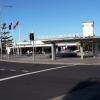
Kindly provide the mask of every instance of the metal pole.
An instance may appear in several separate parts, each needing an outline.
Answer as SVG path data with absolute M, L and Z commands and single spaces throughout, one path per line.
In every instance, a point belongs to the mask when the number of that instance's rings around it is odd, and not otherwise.
M 2 32 L 1 29 L 2 31 L 1 21 L 0 22 L 0 48 L 1 60 L 2 58 Z M 0 7 L 0 20 L 2 19 L 1 16 L 2 7 Z
M 52 51 L 52 61 L 56 60 L 55 49 L 55 43 L 53 43 L 51 49 L 52 47 L 51 53 Z
M 13 43 L 12 50 L 13 48 L 12 52 L 13 50 L 13 56 L 14 54 L 14 40 Z M 12 32 L 12 38 L 13 36 L 13 29 L 11 30 Z
M 1 60 L 2 58 L 2 32 L 0 30 L 1 40 L 0 38 L 0 43 L 1 51 L 0 49 L 1 56 Z
M 19 30 L 19 55 L 21 55 L 21 44 L 20 46 L 21 41 L 20 30 L 20 26 L 18 26 Z
M 81 42 L 80 48 L 81 58 L 83 61 L 83 42 Z
M 2 33 L 1 28 L 2 30 L 1 23 L 0 21 L 0 37 L 1 35 L 0 43 L 0 47 L 1 51 L 0 49 L 1 56 L 1 60 L 2 58 Z M 0 6 L 0 19 L 1 21 L 1 17 L 2 9 L 5 8 L 12 8 L 14 6 L 8 5 L 2 5 L 4 6 Z
M 35 59 L 34 48 L 34 40 L 32 41 L 33 43 L 33 62 Z

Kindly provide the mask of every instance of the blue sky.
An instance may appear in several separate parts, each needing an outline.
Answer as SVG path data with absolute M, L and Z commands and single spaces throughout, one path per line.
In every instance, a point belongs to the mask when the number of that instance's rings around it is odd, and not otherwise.
M 36 39 L 38 37 L 52 36 L 67 35 L 80 34 L 78 35 L 82 36 L 82 30 L 81 23 L 84 21 L 94 21 L 95 25 L 94 26 L 94 32 L 96 35 L 100 35 L 99 32 L 100 34 L 100 0 L 0 0 L 0 5 L 10 5 L 14 6 L 11 8 L 4 8 L 0 13 L 1 13 L 0 17 L 2 17 L 1 20 L 2 22 L 6 22 L 8 23 L 13 22 L 13 26 L 17 21 L 20 21 L 20 25 L 21 41 L 25 40 L 29 40 L 29 33 L 34 31 Z M 13 37 L 17 40 L 18 40 L 18 29 L 17 26 L 13 33 Z

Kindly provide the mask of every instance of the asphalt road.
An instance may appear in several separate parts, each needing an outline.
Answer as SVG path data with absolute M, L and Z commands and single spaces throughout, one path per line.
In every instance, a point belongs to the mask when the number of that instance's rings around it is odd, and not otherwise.
M 100 100 L 100 65 L 58 65 L 38 64 L 14 63 L 4 62 L 0 62 L 0 100 L 59 100 L 61 99 L 56 99 L 56 97 L 62 96 L 61 100 Z

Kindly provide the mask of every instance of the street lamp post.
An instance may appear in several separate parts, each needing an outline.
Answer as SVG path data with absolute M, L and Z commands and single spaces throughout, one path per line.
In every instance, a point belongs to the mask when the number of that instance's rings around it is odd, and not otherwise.
M 1 25 L 2 22 L 0 21 L 0 47 L 1 51 L 0 49 L 1 57 L 2 60 L 2 25 L 1 27 L 2 23 Z M 8 5 L 2 5 L 4 6 L 0 6 L 0 20 L 2 19 L 1 14 L 2 16 L 1 12 L 2 14 L 2 9 L 5 8 L 12 8 L 14 6 Z

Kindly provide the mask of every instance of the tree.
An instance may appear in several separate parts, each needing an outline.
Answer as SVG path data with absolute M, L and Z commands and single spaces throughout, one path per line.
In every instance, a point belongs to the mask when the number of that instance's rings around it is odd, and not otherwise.
M 6 47 L 10 47 L 9 46 L 11 47 L 13 45 L 13 41 L 12 36 L 11 36 L 9 31 L 8 30 L 9 27 L 6 26 L 6 24 L 2 24 L 1 30 L 0 35 L 1 33 L 0 37 L 1 41 L 2 52 L 5 53 L 6 53 Z

